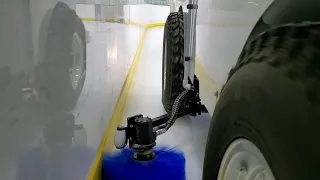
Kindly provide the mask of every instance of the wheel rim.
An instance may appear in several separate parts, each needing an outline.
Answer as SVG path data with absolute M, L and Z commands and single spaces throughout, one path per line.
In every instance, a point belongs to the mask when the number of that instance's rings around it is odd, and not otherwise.
M 163 72 L 164 70 L 163 74 L 164 72 L 163 83 L 163 89 L 165 92 L 166 86 L 166 82 L 165 84 L 166 80 L 166 70 L 167 56 L 167 39 L 165 39 L 164 48 L 164 65 L 163 69 L 164 67 Z
M 76 90 L 78 87 L 83 74 L 84 68 L 84 59 L 85 59 L 83 51 L 84 51 L 83 43 L 80 37 L 77 33 L 74 33 L 73 37 L 72 38 L 72 42 L 71 46 L 72 46 L 71 50 L 72 60 L 72 66 L 69 70 L 69 75 L 73 89 Z
M 267 162 L 259 149 L 251 142 L 245 139 L 238 139 L 233 141 L 227 149 L 225 153 L 220 167 L 218 176 L 218 180 L 275 180 L 274 176 Z

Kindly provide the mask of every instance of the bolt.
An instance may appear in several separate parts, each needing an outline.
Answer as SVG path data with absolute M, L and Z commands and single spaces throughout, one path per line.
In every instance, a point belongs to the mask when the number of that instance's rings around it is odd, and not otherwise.
M 215 91 L 214 95 L 217 99 L 219 95 L 219 92 L 217 91 Z
M 265 180 L 266 176 L 264 173 L 262 175 L 261 173 L 259 180 Z
M 247 171 L 248 167 L 247 163 L 245 161 L 241 161 L 240 164 L 239 168 L 237 169 L 240 171 Z

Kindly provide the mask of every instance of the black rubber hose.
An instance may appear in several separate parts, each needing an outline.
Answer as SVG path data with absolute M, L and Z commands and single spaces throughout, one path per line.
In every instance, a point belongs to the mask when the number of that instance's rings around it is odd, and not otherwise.
M 186 96 L 188 94 L 189 90 L 186 90 L 184 91 L 178 95 L 173 104 L 172 110 L 170 118 L 165 125 L 158 127 L 156 131 L 157 136 L 162 134 L 166 132 L 166 131 L 170 129 L 170 128 L 175 122 L 178 111 L 179 113 L 179 108 L 181 104 Z

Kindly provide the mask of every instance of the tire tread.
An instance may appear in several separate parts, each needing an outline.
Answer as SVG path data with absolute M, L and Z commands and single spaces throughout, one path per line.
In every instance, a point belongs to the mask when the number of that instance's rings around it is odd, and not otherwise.
M 183 13 L 179 12 L 172 12 L 168 17 L 165 26 L 165 35 L 168 40 L 168 46 L 170 46 L 170 49 L 168 49 L 167 55 L 169 59 L 167 59 L 167 68 L 166 66 L 167 72 L 166 82 L 166 88 L 164 93 L 163 91 L 162 101 L 166 111 L 171 111 L 172 106 L 174 101 L 179 94 L 184 90 L 182 85 L 184 69 L 184 30 Z
M 263 33 L 258 36 L 252 41 L 247 43 L 241 53 L 235 66 L 230 70 L 228 80 L 230 79 L 235 72 L 244 66 L 250 63 L 266 63 L 284 73 L 289 78 L 301 84 L 305 87 L 306 96 L 311 103 L 315 105 L 320 105 L 320 50 L 320 23 L 305 22 L 298 24 L 288 24 L 277 27 Z

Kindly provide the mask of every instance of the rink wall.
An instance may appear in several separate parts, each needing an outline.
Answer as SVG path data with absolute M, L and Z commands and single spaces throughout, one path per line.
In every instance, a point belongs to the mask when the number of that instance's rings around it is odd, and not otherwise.
M 170 6 L 165 6 L 146 4 L 124 5 L 123 8 L 123 14 L 119 15 L 115 6 L 111 6 L 101 5 L 100 20 L 97 16 L 96 8 L 94 4 L 76 4 L 76 10 L 78 15 L 82 20 L 87 21 L 106 21 L 108 22 L 113 21 L 118 18 L 122 18 L 126 23 L 145 25 L 156 23 L 161 23 L 165 22 L 170 10 Z
M 76 4 L 76 10 L 78 15 L 82 20 L 87 21 L 98 21 L 113 22 L 116 17 L 117 14 L 116 9 L 114 5 L 108 5 L 102 4 L 98 5 L 92 4 Z M 100 9 L 99 11 L 97 10 Z
M 76 11 L 78 15 L 78 16 L 84 20 L 92 20 L 92 22 L 95 18 L 95 9 L 94 4 L 77 4 L 76 7 Z
M 164 23 L 170 11 L 170 7 L 168 6 L 164 6 L 145 4 L 140 4 L 136 5 L 124 5 L 124 18 L 125 22 L 134 22 L 146 25 L 149 24 L 160 23 Z

